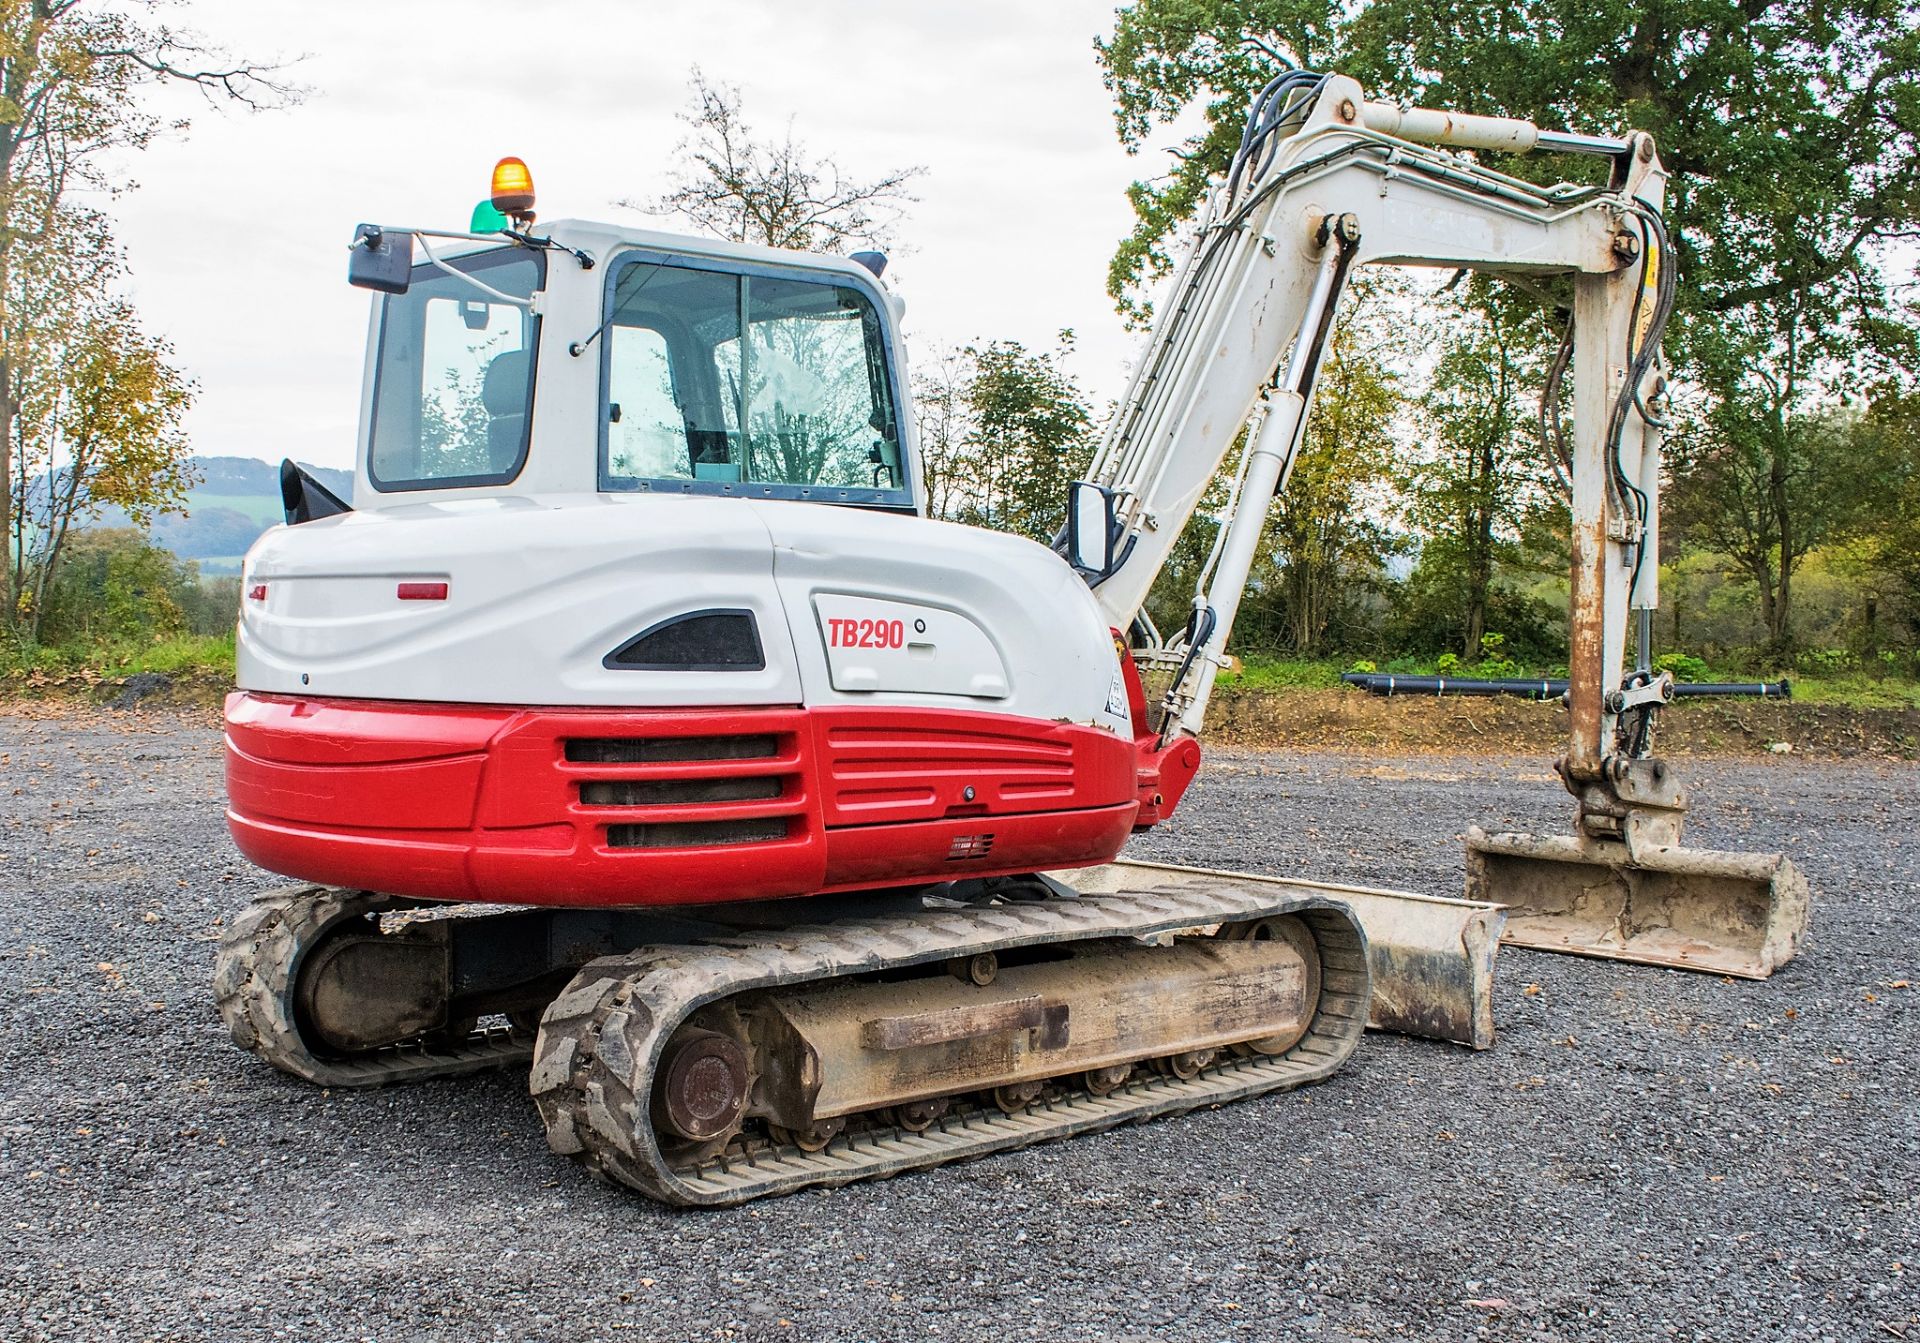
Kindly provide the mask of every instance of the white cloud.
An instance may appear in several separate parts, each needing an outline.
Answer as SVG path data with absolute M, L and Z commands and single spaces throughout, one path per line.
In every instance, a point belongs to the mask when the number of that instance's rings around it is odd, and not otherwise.
M 1075 367 L 1098 399 L 1116 394 L 1137 338 L 1123 330 L 1103 290 L 1107 259 L 1130 223 L 1124 185 L 1162 164 L 1120 151 L 1091 43 L 1112 24 L 1112 0 L 864 4 L 811 0 L 713 0 L 668 4 L 606 0 L 536 5 L 499 0 L 422 0 L 382 6 L 194 0 L 180 17 L 210 39 L 248 56 L 306 53 L 293 75 L 314 91 L 298 108 L 253 116 L 197 108 L 191 134 L 158 144 L 127 165 L 140 188 L 114 202 L 146 320 L 169 337 L 202 390 L 191 424 L 199 452 L 350 462 L 368 298 L 345 284 L 346 244 L 357 221 L 463 227 L 497 156 L 517 153 L 533 167 L 544 217 L 623 218 L 613 200 L 656 195 L 664 186 L 691 65 L 742 88 L 747 116 L 763 134 L 792 117 L 800 139 L 858 176 L 924 164 L 892 279 L 909 302 L 909 336 L 917 348 L 1010 336 L 1039 346 L 1070 325 L 1081 338 Z

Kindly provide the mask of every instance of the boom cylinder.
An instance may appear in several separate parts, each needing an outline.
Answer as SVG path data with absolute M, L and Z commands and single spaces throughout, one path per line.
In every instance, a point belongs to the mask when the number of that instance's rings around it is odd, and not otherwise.
M 1319 360 L 1358 235 L 1352 215 L 1323 221 L 1327 240 L 1280 385 L 1265 398 L 1265 414 L 1257 433 L 1247 446 L 1248 459 L 1232 515 L 1227 519 L 1217 567 L 1208 586 L 1208 600 L 1217 618 L 1195 660 L 1195 681 L 1179 720 L 1179 732 L 1199 736 L 1218 666 L 1216 658 L 1228 638 L 1257 553 L 1269 505 L 1290 474 L 1298 449 Z

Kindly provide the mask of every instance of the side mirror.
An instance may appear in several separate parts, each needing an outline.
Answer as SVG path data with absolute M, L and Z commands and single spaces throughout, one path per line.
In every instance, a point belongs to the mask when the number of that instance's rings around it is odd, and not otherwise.
M 1076 570 L 1096 581 L 1110 576 L 1119 562 L 1113 550 L 1118 531 L 1112 492 L 1093 482 L 1076 481 L 1070 487 L 1067 515 L 1066 542 L 1066 557 Z
M 279 475 L 285 521 L 290 526 L 353 511 L 351 507 L 290 459 L 283 459 Z
M 389 294 L 404 294 L 409 287 L 412 267 L 413 234 L 390 231 L 365 223 L 356 226 L 354 242 L 351 246 L 348 278 L 351 285 Z

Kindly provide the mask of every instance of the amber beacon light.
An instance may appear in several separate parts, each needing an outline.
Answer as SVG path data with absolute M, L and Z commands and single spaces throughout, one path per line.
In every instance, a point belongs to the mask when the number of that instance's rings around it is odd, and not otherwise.
M 511 217 L 524 224 L 532 221 L 535 205 L 535 190 L 530 172 L 524 161 L 516 157 L 502 157 L 493 169 L 491 184 L 491 204 L 503 214 Z

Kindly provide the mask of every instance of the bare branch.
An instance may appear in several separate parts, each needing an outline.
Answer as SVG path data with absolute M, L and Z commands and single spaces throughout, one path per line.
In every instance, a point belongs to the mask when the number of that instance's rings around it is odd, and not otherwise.
M 683 218 L 699 230 L 733 240 L 786 248 L 831 251 L 858 242 L 880 243 L 889 239 L 904 205 L 914 200 L 907 187 L 924 168 L 895 169 L 869 181 L 849 177 L 832 157 L 811 158 L 788 124 L 781 139 L 756 139 L 745 119 L 737 86 L 711 83 L 697 67 L 690 78 L 691 106 L 680 118 L 691 128 L 676 150 L 682 160 L 678 178 L 664 195 L 651 202 L 620 200 L 620 206 Z

